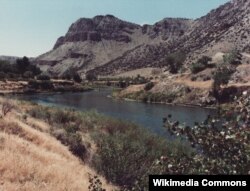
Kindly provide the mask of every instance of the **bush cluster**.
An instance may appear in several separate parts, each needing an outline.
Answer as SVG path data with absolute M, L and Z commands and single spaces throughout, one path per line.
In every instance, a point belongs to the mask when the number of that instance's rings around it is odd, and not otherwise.
M 88 112 L 80 113 L 69 110 L 62 111 L 54 109 L 41 107 L 30 110 L 30 115 L 47 120 L 53 127 L 52 134 L 60 140 L 63 144 L 68 145 L 72 153 L 82 158 L 86 157 L 88 145 L 82 140 L 82 135 L 86 133 L 90 134 L 96 145 L 97 149 L 90 163 L 99 173 L 107 178 L 107 180 L 119 186 L 124 190 L 147 190 L 148 178 L 148 174 L 249 174 L 250 158 L 250 136 L 249 132 L 250 122 L 250 99 L 245 92 L 243 97 L 236 98 L 234 103 L 228 108 L 218 110 L 218 116 L 209 117 L 202 123 L 196 123 L 193 127 L 186 126 L 171 120 L 171 115 L 164 119 L 164 124 L 167 130 L 175 137 L 179 137 L 178 141 L 172 142 L 166 140 L 165 138 L 157 137 L 135 125 L 110 118 L 105 117 L 95 112 Z M 189 147 L 187 143 L 190 143 L 194 150 Z
M 170 54 L 166 56 L 165 61 L 166 64 L 169 68 L 169 72 L 174 74 L 179 73 L 177 72 L 181 69 L 186 58 L 186 55 L 182 52 L 177 52 Z
M 215 66 L 214 64 L 210 64 L 208 63 L 212 61 L 212 59 L 210 57 L 204 56 L 200 58 L 197 62 L 192 64 L 191 67 L 191 72 L 194 74 L 198 73 L 206 69 L 207 68 L 211 68 Z
M 249 132 L 250 122 L 250 97 L 241 97 L 235 99 L 235 103 L 230 108 L 219 110 L 218 116 L 213 117 L 209 116 L 207 120 L 200 124 L 197 124 L 193 127 L 186 127 L 173 122 L 170 120 L 166 120 L 166 128 L 172 133 L 176 135 L 185 137 L 199 152 L 191 158 L 184 155 L 181 161 L 177 161 L 169 158 L 164 159 L 162 162 L 164 169 L 164 173 L 187 174 L 249 174 L 250 158 L 250 136 Z
M 72 153 L 86 161 L 86 157 L 88 157 L 88 144 L 82 140 L 82 136 L 86 133 L 90 134 L 97 147 L 97 149 L 91 161 L 89 161 L 90 165 L 94 168 L 109 181 L 116 185 L 120 186 L 121 188 L 131 190 L 136 183 L 138 177 L 143 177 L 141 181 L 140 185 L 147 187 L 147 176 L 155 163 L 156 159 L 166 154 L 170 156 L 182 156 L 184 152 L 187 155 L 193 151 L 188 146 L 180 143 L 181 142 L 168 142 L 165 138 L 157 137 L 141 128 L 133 124 L 110 118 L 101 115 L 95 112 L 76 112 L 68 110 L 62 111 L 51 108 L 38 106 L 38 108 L 31 109 L 29 112 L 31 116 L 43 119 L 49 122 L 53 128 L 51 133 L 54 136 L 64 144 L 69 146 Z M 92 184 L 92 188 L 96 186 L 100 187 L 99 182 L 98 185 Z
M 82 78 L 80 76 L 75 70 L 70 69 L 66 71 L 65 71 L 63 75 L 62 74 L 62 79 L 70 80 L 74 80 L 75 82 L 80 83 L 82 82 Z M 86 79 L 90 81 L 94 80 L 94 78 L 92 79 L 91 77 L 88 79 Z
M 153 82 L 149 82 L 145 85 L 144 89 L 145 91 L 149 91 L 150 90 L 154 87 L 154 83 Z
M 31 64 L 28 58 L 26 57 L 21 58 L 23 59 L 17 59 L 15 63 L 12 64 L 7 61 L 1 61 L 0 59 L 0 80 L 9 79 L 16 79 L 20 78 L 29 79 L 33 79 L 33 78 L 41 73 L 41 70 L 35 65 Z
M 83 160 L 85 160 L 88 154 L 87 147 L 83 141 L 82 138 L 81 134 L 79 132 L 80 126 L 81 126 L 79 122 L 82 120 L 77 120 L 77 115 L 70 111 L 66 111 L 54 109 L 51 109 L 47 107 L 43 107 L 37 106 L 37 107 L 30 110 L 28 112 L 31 116 L 37 118 L 45 120 L 53 126 L 53 129 L 51 129 L 51 134 L 61 141 L 61 143 L 67 146 L 69 146 L 70 151 L 75 155 L 82 159 Z
M 29 88 L 37 90 L 36 89 L 46 90 L 49 90 L 54 89 L 53 83 L 49 80 L 44 80 L 40 81 L 34 80 L 29 80 L 28 84 L 29 86 Z

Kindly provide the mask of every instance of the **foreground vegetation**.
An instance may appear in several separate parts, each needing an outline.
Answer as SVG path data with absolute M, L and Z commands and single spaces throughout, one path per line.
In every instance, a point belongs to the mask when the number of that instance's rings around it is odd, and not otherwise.
M 173 134 L 184 138 L 191 142 L 192 146 L 198 149 L 199 151 L 193 158 L 183 155 L 182 161 L 177 161 L 169 159 L 162 161 L 162 165 L 165 170 L 164 173 L 180 173 L 191 174 L 195 173 L 204 174 L 250 174 L 250 98 L 245 91 L 242 98 L 235 98 L 235 102 L 227 108 L 219 110 L 218 116 L 212 117 L 209 116 L 207 120 L 200 124 L 197 124 L 193 127 L 189 127 L 183 126 L 166 118 L 165 123 L 166 128 Z M 171 169 L 166 169 L 166 165 L 171 163 Z
M 157 137 L 133 124 L 120 121 L 105 117 L 95 112 L 86 112 L 64 111 L 38 106 L 28 111 L 31 116 L 45 120 L 53 127 L 51 134 L 68 146 L 72 152 L 83 160 L 88 162 L 102 175 L 114 184 L 119 186 L 123 190 L 147 190 L 147 182 L 149 174 L 250 174 L 250 133 L 249 129 L 250 121 L 250 99 L 244 95 L 245 97 L 238 98 L 230 108 L 220 109 L 218 117 L 210 117 L 201 124 L 197 124 L 193 127 L 186 127 L 181 125 L 177 122 L 171 122 L 171 116 L 165 119 L 165 126 L 172 134 L 176 136 L 178 141 L 171 142 L 163 138 Z M 86 141 L 87 133 L 95 145 L 95 151 L 91 150 L 91 142 Z M 194 149 L 187 145 L 183 143 L 190 143 Z
M 99 114 L 93 111 L 87 112 L 79 112 L 72 110 L 65 110 L 22 103 L 22 108 L 18 105 L 13 108 L 11 103 L 2 102 L 3 119 L 7 118 L 10 111 L 13 109 L 20 112 L 19 117 L 22 122 L 18 124 L 6 123 L 5 121 L 1 122 L 0 132 L 3 132 L 21 136 L 30 141 L 41 139 L 30 135 L 20 127 L 25 127 L 30 124 L 32 119 L 47 124 L 46 132 L 66 146 L 76 156 L 82 161 L 96 170 L 100 176 L 104 176 L 111 183 L 118 186 L 120 190 L 148 190 L 148 174 L 250 174 L 250 168 L 250 98 L 245 91 L 243 97 L 235 98 L 235 102 L 231 105 L 219 110 L 218 116 L 210 117 L 201 124 L 197 124 L 193 127 L 187 127 L 182 125 L 175 121 L 171 121 L 171 115 L 164 119 L 165 128 L 176 137 L 176 141 L 168 141 L 164 138 L 156 136 L 133 124 L 113 119 Z M 97 177 L 90 176 L 89 181 L 90 186 L 88 190 L 101 190 L 103 186 L 102 181 Z M 29 131 L 34 131 L 41 128 L 31 124 L 34 129 Z
M 64 144 L 69 146 L 70 150 L 84 161 L 88 162 L 102 175 L 114 184 L 124 189 L 131 189 L 136 183 L 137 177 L 144 177 L 140 181 L 140 186 L 147 188 L 147 176 L 149 173 L 156 160 L 166 154 L 173 157 L 180 158 L 185 152 L 185 155 L 191 155 L 193 151 L 190 147 L 182 144 L 178 141 L 170 142 L 163 138 L 157 137 L 133 124 L 112 119 L 101 115 L 95 112 L 77 112 L 68 110 L 66 111 L 59 110 L 46 107 L 37 106 L 27 112 L 33 117 L 45 120 L 53 127 L 51 130 L 51 134 L 61 141 Z M 89 143 L 86 135 L 90 135 L 96 147 L 95 153 L 91 151 L 91 140 Z
M 42 121 L 31 117 L 24 112 L 24 108 L 33 107 L 24 103 L 17 103 L 14 101 L 7 101 L 0 97 L 0 176 L 0 190 L 12 191 L 10 190 L 27 191 L 36 190 L 43 191 L 54 190 L 52 191 L 73 190 L 78 191 L 82 190 L 84 191 L 88 190 L 89 182 L 89 176 L 93 177 L 97 174 L 92 168 L 85 164 L 70 152 L 67 146 L 62 144 L 52 136 L 50 134 L 50 126 Z M 113 186 L 107 184 L 103 177 L 99 176 L 99 180 L 102 182 L 102 186 L 107 190 L 115 190 Z

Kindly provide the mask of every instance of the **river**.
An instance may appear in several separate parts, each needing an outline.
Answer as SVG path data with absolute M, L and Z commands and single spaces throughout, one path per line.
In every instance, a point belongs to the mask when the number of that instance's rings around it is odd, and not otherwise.
M 215 112 L 215 110 L 196 107 L 177 106 L 173 106 L 161 104 L 152 104 L 136 102 L 130 102 L 121 100 L 117 100 L 107 97 L 112 92 L 109 90 L 103 90 L 99 91 L 93 91 L 78 93 L 64 93 L 42 94 L 31 94 L 19 95 L 13 96 L 18 99 L 29 101 L 44 105 L 54 106 L 66 108 L 73 108 L 80 111 L 95 110 L 102 114 L 115 118 L 129 121 L 135 123 L 148 129 L 159 135 L 163 135 L 163 136 L 168 134 L 163 127 L 162 119 L 170 114 L 171 114 L 173 120 L 177 120 L 188 125 L 192 125 L 196 122 L 200 122 L 204 120 L 209 115 L 213 115 Z

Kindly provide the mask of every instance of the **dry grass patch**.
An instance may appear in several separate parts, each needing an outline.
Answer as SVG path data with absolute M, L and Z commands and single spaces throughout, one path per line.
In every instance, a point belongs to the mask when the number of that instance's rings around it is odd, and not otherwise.
M 60 191 L 64 190 L 79 191 L 87 191 L 89 184 L 89 174 L 95 175 L 96 173 L 89 167 L 83 163 L 69 151 L 68 147 L 64 146 L 54 138 L 47 134 L 32 128 L 30 126 L 19 120 L 15 114 L 12 114 L 0 120 L 0 190 L 7 191 L 17 190 L 24 191 L 36 190 L 43 191 Z M 101 181 L 104 182 L 104 186 L 109 190 L 114 187 L 105 184 L 105 180 L 101 178 Z

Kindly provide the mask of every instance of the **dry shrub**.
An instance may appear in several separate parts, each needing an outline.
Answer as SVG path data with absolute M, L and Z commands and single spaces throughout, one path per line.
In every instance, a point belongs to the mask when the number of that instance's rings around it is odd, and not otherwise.
M 14 105 L 8 101 L 4 101 L 2 104 L 2 115 L 5 116 L 14 109 Z

